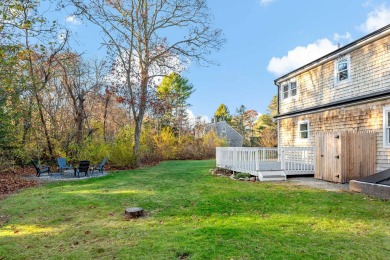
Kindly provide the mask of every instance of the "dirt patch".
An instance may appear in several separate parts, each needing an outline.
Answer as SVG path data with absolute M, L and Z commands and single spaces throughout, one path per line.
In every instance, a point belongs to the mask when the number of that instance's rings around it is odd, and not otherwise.
M 322 189 L 328 191 L 349 191 L 349 185 L 347 184 L 334 183 L 316 179 L 313 177 L 291 177 L 286 181 L 299 185 L 308 186 L 314 188 Z

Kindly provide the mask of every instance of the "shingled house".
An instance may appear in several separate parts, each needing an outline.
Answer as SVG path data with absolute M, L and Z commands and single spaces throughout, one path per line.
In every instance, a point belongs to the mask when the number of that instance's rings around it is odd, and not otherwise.
M 375 170 L 379 171 L 390 168 L 390 24 L 380 29 L 336 50 L 281 77 L 274 81 L 278 89 L 278 97 L 279 107 L 278 114 L 275 118 L 278 124 L 278 141 L 279 147 L 292 146 L 314 146 L 316 133 L 332 131 L 372 131 L 376 133 L 376 157 Z
M 205 132 L 214 131 L 217 133 L 218 137 L 227 139 L 228 145 L 228 146 L 233 147 L 242 147 L 243 142 L 243 138 L 241 134 L 240 134 L 235 130 L 227 123 L 225 121 L 221 121 L 221 122 L 210 123 L 205 125 Z

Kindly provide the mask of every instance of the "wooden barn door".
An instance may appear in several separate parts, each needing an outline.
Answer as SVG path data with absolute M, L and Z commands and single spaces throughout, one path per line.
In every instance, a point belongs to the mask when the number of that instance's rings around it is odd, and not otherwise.
M 376 132 L 336 132 L 334 133 L 320 133 L 316 135 L 315 143 L 316 149 L 315 178 L 333 182 L 343 183 L 366 177 L 375 173 L 376 159 Z

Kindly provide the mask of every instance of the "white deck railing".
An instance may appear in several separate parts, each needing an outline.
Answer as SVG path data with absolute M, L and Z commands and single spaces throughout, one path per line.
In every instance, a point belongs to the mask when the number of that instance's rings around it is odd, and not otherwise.
M 314 147 L 290 147 L 268 148 L 258 148 L 236 147 L 218 147 L 216 150 L 216 163 L 217 167 L 228 169 L 235 171 L 253 174 L 259 171 L 276 170 L 282 170 L 295 174 L 314 173 Z
M 295 174 L 306 173 L 314 173 L 314 169 L 315 155 L 314 147 L 280 147 L 280 160 L 282 169 L 286 172 L 294 172 Z

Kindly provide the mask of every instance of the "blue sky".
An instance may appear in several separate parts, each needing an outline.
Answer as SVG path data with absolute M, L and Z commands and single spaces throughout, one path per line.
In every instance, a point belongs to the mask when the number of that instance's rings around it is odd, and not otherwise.
M 344 45 L 390 23 L 390 5 L 389 1 L 363 0 L 328 0 L 324 1 L 302 0 L 208 0 L 209 6 L 215 20 L 215 26 L 222 29 L 227 40 L 221 51 L 213 54 L 213 60 L 219 63 L 219 66 L 199 67 L 191 65 L 184 74 L 190 81 L 196 89 L 189 101 L 192 105 L 191 110 L 194 115 L 203 115 L 210 118 L 221 103 L 227 104 L 232 114 L 242 104 L 261 113 L 265 113 L 269 101 L 276 92 L 276 88 L 273 83 L 274 79 L 335 49 L 338 43 Z M 104 53 L 98 51 L 101 36 L 96 28 L 90 25 L 80 24 L 78 20 L 70 18 L 66 19 L 66 14 L 62 14 L 64 23 L 75 32 L 75 36 L 79 44 L 78 48 L 90 57 L 97 56 L 104 57 Z

